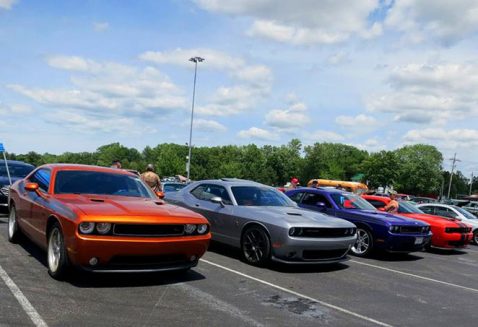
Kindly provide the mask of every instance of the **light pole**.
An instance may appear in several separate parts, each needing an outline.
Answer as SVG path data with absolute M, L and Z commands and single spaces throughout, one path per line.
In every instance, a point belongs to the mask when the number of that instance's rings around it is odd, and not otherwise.
M 188 144 L 189 148 L 188 152 L 187 173 L 187 179 L 189 182 L 190 178 L 191 156 L 192 148 L 192 135 L 193 123 L 194 113 L 195 95 L 196 83 L 197 73 L 197 69 L 198 63 L 202 62 L 206 59 L 197 56 L 189 59 L 189 61 L 193 62 L 195 63 L 194 80 L 193 88 L 192 105 L 191 114 L 190 129 L 189 142 Z

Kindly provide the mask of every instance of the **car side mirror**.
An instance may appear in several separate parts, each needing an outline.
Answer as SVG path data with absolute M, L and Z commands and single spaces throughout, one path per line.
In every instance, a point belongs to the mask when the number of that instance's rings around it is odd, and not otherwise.
M 215 196 L 217 197 L 213 197 L 209 200 L 212 202 L 220 205 L 223 207 L 225 206 L 221 197 Z
M 324 202 L 318 202 L 317 201 L 316 206 L 319 210 L 324 211 L 326 210 L 326 206 Z
M 155 192 L 155 193 L 159 199 L 163 199 L 165 196 L 164 192 L 160 191 L 159 191 Z
M 34 192 L 38 191 L 39 187 L 40 186 L 36 183 L 29 182 L 27 183 L 26 183 L 24 187 L 25 189 L 26 190 L 30 192 Z

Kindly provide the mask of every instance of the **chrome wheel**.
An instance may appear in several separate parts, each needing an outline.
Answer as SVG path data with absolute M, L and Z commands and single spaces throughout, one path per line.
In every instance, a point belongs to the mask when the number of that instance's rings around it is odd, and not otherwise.
M 53 228 L 50 234 L 48 245 L 48 265 L 51 272 L 55 273 L 58 269 L 60 262 L 62 254 L 62 239 L 61 234 L 58 228 Z
M 16 212 L 14 207 L 13 206 L 9 214 L 8 225 L 8 233 L 9 239 L 13 239 L 14 238 L 17 231 L 17 229 Z
M 266 263 L 269 259 L 270 255 L 270 243 L 269 239 L 267 235 L 263 229 L 258 227 L 252 227 L 245 231 L 242 240 L 242 250 L 244 259 L 249 263 L 255 265 L 262 265 Z
M 367 231 L 361 228 L 357 229 L 357 238 L 356 242 L 352 248 L 351 249 L 354 254 L 359 256 L 363 256 L 365 255 L 371 250 L 372 246 L 372 241 L 370 233 Z

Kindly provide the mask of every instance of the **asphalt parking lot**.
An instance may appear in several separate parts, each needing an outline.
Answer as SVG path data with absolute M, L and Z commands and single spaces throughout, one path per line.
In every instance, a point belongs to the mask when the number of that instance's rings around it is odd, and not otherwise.
M 478 319 L 478 246 L 471 246 L 466 251 L 419 253 L 413 255 L 377 256 L 367 260 L 353 257 L 343 264 L 329 267 L 316 266 L 296 267 L 274 265 L 266 269 L 255 268 L 239 261 L 237 251 L 214 244 L 197 267 L 185 274 L 142 274 L 108 275 L 76 274 L 66 282 L 57 282 L 49 277 L 45 263 L 45 255 L 27 240 L 16 246 L 7 241 L 6 218 L 0 218 L 0 326 L 182 326 L 186 325 L 205 326 L 450 326 L 475 326 Z

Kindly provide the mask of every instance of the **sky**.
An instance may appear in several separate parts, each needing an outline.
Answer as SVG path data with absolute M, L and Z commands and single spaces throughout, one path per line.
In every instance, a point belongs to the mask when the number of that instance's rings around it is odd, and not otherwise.
M 188 141 L 193 86 L 194 66 L 188 59 L 197 55 L 206 60 L 198 65 L 193 137 L 193 146 L 236 144 L 279 145 L 298 137 L 306 146 L 318 142 L 337 142 L 349 144 L 371 152 L 394 149 L 409 144 L 423 143 L 435 145 L 445 156 L 444 168 L 449 170 L 455 151 L 460 161 L 457 168 L 467 174 L 478 171 L 478 0 L 167 0 L 100 0 L 68 1 L 0 0 L 0 140 L 10 152 L 23 153 L 30 151 L 57 153 L 95 150 L 99 146 L 115 142 L 140 149 L 166 142 L 184 144 Z

